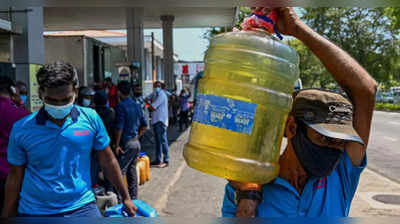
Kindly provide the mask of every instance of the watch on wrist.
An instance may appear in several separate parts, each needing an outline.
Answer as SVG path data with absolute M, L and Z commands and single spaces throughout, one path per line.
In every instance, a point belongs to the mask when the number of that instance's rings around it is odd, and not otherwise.
M 243 199 L 247 199 L 254 200 L 260 202 L 262 201 L 262 193 L 261 191 L 251 190 L 246 190 L 242 191 L 238 190 L 235 193 L 235 200 L 236 204 L 239 204 L 240 200 Z

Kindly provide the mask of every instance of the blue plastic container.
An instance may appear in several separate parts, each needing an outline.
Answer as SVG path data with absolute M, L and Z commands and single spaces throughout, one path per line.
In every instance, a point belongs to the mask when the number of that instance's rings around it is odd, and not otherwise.
M 143 201 L 141 200 L 133 200 L 134 205 L 135 204 L 138 209 L 136 215 L 136 217 L 158 217 L 156 210 Z M 123 204 L 121 204 L 123 203 L 116 205 L 105 210 L 105 217 L 130 217 Z

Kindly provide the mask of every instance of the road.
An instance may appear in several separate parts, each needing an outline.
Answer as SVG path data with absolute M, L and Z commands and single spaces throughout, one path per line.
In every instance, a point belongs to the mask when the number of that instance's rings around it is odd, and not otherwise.
M 377 172 L 390 179 L 400 183 L 400 113 L 391 113 L 385 112 L 375 111 L 373 119 L 370 141 L 368 147 L 368 168 L 372 169 L 372 170 Z

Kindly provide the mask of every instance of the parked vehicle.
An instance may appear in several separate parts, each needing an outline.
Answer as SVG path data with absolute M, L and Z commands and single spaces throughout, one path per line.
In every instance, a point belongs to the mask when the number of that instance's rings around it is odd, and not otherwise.
M 390 92 L 379 92 L 379 90 L 376 96 L 376 100 L 377 102 L 386 103 L 394 103 L 394 96 L 393 92 L 389 91 Z

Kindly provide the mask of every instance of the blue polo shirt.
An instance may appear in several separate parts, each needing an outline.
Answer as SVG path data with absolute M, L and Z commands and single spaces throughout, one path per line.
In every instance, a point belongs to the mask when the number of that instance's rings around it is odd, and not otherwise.
M 121 140 L 122 146 L 128 141 L 138 136 L 138 132 L 140 127 L 146 127 L 147 123 L 142 110 L 141 105 L 133 101 L 132 97 L 128 97 L 119 103 L 116 108 L 116 128 L 123 131 Z
M 367 163 L 366 156 L 360 167 L 354 165 L 346 152 L 343 156 L 337 167 L 330 176 L 319 178 L 314 177 L 309 179 L 301 195 L 297 191 L 294 187 L 285 180 L 279 177 L 272 182 L 264 185 L 262 189 L 263 198 L 258 206 L 257 213 L 257 217 L 296 217 L 300 216 L 309 217 L 319 217 L 323 216 L 336 217 L 345 217 L 349 215 L 350 206 L 358 185 L 360 175 Z M 237 209 L 235 202 L 235 193 L 233 187 L 227 183 L 222 210 L 223 217 L 234 217 Z
M 91 158 L 90 155 L 92 150 L 103 150 L 109 145 L 110 141 L 103 123 L 101 119 L 94 110 L 87 108 L 75 106 L 61 128 L 59 126 L 47 119 L 47 115 L 43 108 L 38 112 L 28 116 L 14 124 L 12 130 L 8 147 L 8 162 L 17 166 L 25 166 L 25 174 L 22 185 L 20 196 L 18 213 L 38 215 L 56 214 L 74 210 L 96 200 L 91 188 L 90 162 Z

